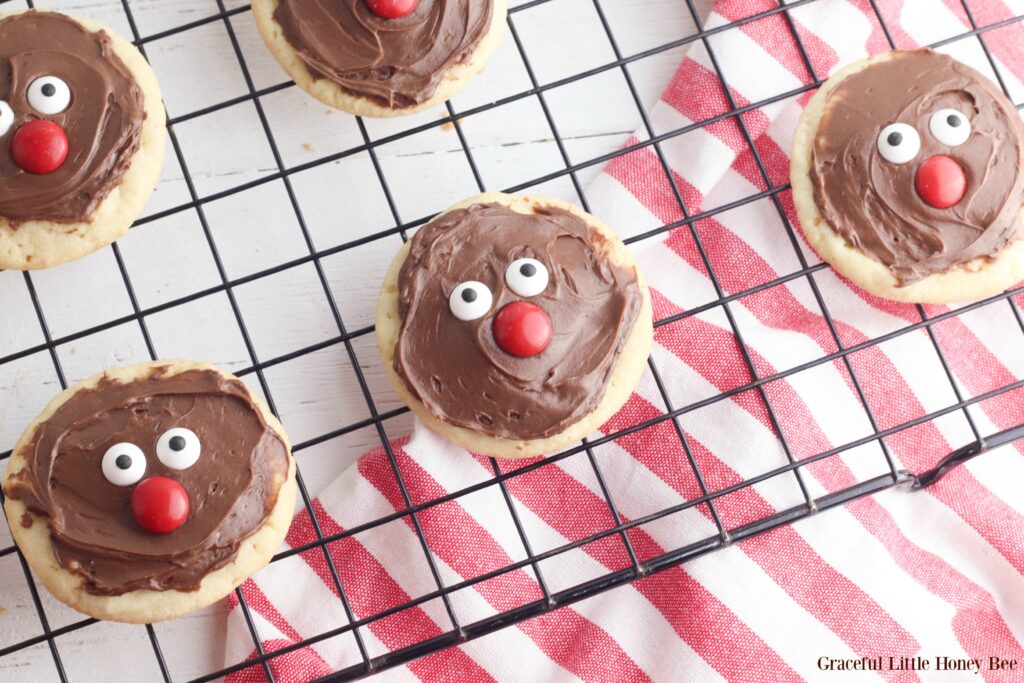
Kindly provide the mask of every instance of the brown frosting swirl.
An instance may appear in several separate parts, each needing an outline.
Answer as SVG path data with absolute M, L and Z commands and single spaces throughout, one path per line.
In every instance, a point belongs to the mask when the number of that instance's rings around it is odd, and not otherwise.
M 241 542 L 260 528 L 272 512 L 289 467 L 289 455 L 283 439 L 267 425 L 244 384 L 212 370 L 191 370 L 167 377 L 167 366 L 158 366 L 144 378 L 125 383 L 106 377 L 95 387 L 78 391 L 37 427 L 25 449 L 29 465 L 9 478 L 4 495 L 22 501 L 33 514 L 48 517 L 53 549 L 62 567 L 83 577 L 86 592 L 110 597 L 139 589 L 197 591 L 204 576 L 234 560 Z M 180 482 L 190 498 L 190 512 L 184 523 L 172 533 L 150 534 L 137 524 L 129 507 L 133 486 L 115 486 L 105 478 L 100 464 L 108 447 L 126 442 L 139 446 L 146 458 L 145 478 L 162 475 Z M 201 458 L 188 469 L 176 470 L 165 466 L 155 454 L 156 442 L 165 431 L 181 426 L 199 437 Z M 30 527 L 33 521 L 30 516 L 21 522 Z
M 119 184 L 140 144 L 140 134 L 145 114 L 143 93 L 125 64 L 115 53 L 110 37 L 103 31 L 93 33 L 74 20 L 60 13 L 29 11 L 0 19 L 0 99 L 8 104 L 15 114 L 14 124 L 0 138 L 0 216 L 15 224 L 32 220 L 72 223 L 87 222 L 103 199 Z M 25 172 L 13 161 L 9 146 L 17 130 L 25 123 L 42 118 L 61 126 L 70 142 L 67 159 L 59 169 L 42 176 Z M 57 76 L 70 87 L 71 104 L 60 113 L 45 116 L 30 105 L 28 95 L 30 84 L 44 76 Z
M 411 392 L 440 420 L 496 437 L 526 440 L 557 435 L 592 411 L 603 397 L 616 361 L 640 313 L 643 297 L 635 269 L 614 264 L 608 259 L 609 239 L 573 213 L 557 208 L 534 208 L 534 215 L 521 214 L 501 204 L 478 204 L 441 215 L 416 232 L 398 278 L 401 327 L 395 349 L 394 368 Z M 527 300 L 548 314 L 554 333 L 548 346 L 537 355 L 524 358 L 511 356 L 499 347 L 492 331 L 493 318 L 508 303 Z M 476 280 L 489 288 L 494 300 L 487 314 L 466 323 L 456 317 L 449 308 L 449 296 L 460 283 Z M 506 282 L 505 273 L 511 262 L 528 257 L 542 262 L 550 276 L 546 287 L 539 295 L 527 298 L 515 294 Z
M 853 246 L 889 267 L 902 286 L 980 258 L 993 258 L 1011 242 L 1024 236 L 1021 218 L 1024 187 L 1024 126 L 1017 111 L 990 80 L 949 56 L 927 50 L 893 53 L 890 59 L 876 63 L 843 79 L 828 95 L 812 151 L 811 177 L 816 204 L 827 223 Z M 915 188 L 915 174 L 924 161 L 938 154 L 950 157 L 961 167 L 966 178 L 966 194 L 950 208 L 937 208 L 922 200 Z M 920 150 L 910 162 L 899 164 L 885 160 L 877 148 L 881 129 L 897 121 L 912 126 L 920 136 Z M 948 108 L 964 114 L 972 130 L 969 139 L 958 145 L 943 144 L 931 131 L 928 123 L 935 112 Z
M 273 14 L 284 35 L 314 77 L 332 81 L 351 94 L 369 98 L 391 108 L 409 107 L 426 101 L 434 95 L 441 80 L 450 67 L 468 60 L 474 50 L 488 32 L 493 12 L 493 0 L 421 0 L 415 10 L 406 17 L 387 20 L 372 13 L 365 0 L 281 0 Z

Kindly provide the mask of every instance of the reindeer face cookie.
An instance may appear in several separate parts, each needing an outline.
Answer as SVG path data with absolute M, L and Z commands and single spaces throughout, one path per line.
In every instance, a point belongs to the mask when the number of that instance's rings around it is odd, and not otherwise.
M 95 25 L 58 13 L 31 11 L 0 17 L 0 268 L 35 268 L 70 260 L 107 243 L 121 234 L 140 211 L 158 176 L 163 156 L 163 119 L 154 75 L 134 47 Z
M 16 449 L 4 485 L 8 514 L 18 542 L 45 584 L 55 571 L 60 585 L 73 581 L 76 592 L 68 604 L 103 618 L 118 618 L 111 611 L 91 610 L 90 606 L 125 604 L 132 595 L 162 595 L 189 605 L 219 570 L 243 578 L 254 569 L 251 565 L 252 538 L 280 533 L 287 527 L 273 520 L 282 504 L 289 518 L 293 499 L 290 448 L 279 426 L 252 397 L 242 382 L 208 366 L 181 364 L 150 364 L 103 375 L 67 392 L 26 433 Z M 21 541 L 41 535 L 48 537 L 48 552 L 38 556 L 31 541 Z M 263 565 L 280 542 L 261 541 Z M 148 613 L 145 618 L 162 618 L 161 613 Z
M 989 79 L 953 58 L 927 50 L 889 53 L 848 68 L 829 81 L 809 105 L 799 129 L 793 163 L 794 195 L 806 233 L 825 258 L 851 278 L 883 296 L 914 301 L 956 300 L 998 291 L 1020 280 L 1019 244 L 1024 236 L 1021 211 L 1024 200 L 1024 126 L 1016 109 Z M 879 268 L 864 270 L 834 243 L 820 234 L 828 231 Z M 889 286 L 877 291 L 884 282 L 873 274 L 887 271 Z
M 593 218 L 553 200 L 535 200 L 488 194 L 443 214 L 421 229 L 401 255 L 392 293 L 388 277 L 378 318 L 381 349 L 399 388 L 426 424 L 472 449 L 486 454 L 520 456 L 550 452 L 591 432 L 619 408 L 637 382 L 649 348 L 651 325 L 649 297 L 638 268 L 621 242 Z
M 506 13 L 506 0 L 254 0 L 252 13 L 271 53 L 299 86 L 326 104 L 356 115 L 386 117 L 413 113 L 439 104 L 460 91 L 480 70 L 503 36 Z

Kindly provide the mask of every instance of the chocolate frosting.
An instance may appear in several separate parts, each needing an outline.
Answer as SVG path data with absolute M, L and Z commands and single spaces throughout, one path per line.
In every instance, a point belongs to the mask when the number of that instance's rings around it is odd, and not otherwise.
M 169 377 L 163 365 L 144 378 L 124 383 L 105 376 L 95 388 L 80 390 L 37 427 L 26 448 L 28 466 L 10 477 L 4 494 L 24 502 L 32 513 L 48 517 L 53 548 L 61 566 L 83 577 L 85 590 L 91 594 L 113 596 L 139 589 L 194 591 L 206 575 L 232 561 L 242 541 L 259 529 L 272 512 L 289 467 L 289 455 L 283 439 L 268 426 L 243 383 L 210 370 L 191 370 Z M 124 441 L 138 446 L 146 456 L 145 478 L 164 475 L 181 483 L 190 498 L 190 513 L 180 528 L 168 534 L 149 534 L 136 523 L 129 506 L 133 486 L 120 487 L 107 482 L 100 465 L 107 448 Z M 201 445 L 201 457 L 191 468 L 177 471 L 164 466 L 154 453 L 157 440 L 166 430 L 182 426 L 196 433 Z
M 331 80 L 351 94 L 370 98 L 390 108 L 409 107 L 426 101 L 434 95 L 445 73 L 452 66 L 466 61 L 489 30 L 493 11 L 493 0 L 420 0 L 416 9 L 404 18 L 385 19 L 372 13 L 365 0 L 280 0 L 273 19 L 281 26 L 285 38 L 296 51 L 314 78 Z
M 1017 111 L 989 79 L 951 57 L 928 50 L 894 53 L 891 59 L 876 63 L 844 79 L 829 93 L 813 146 L 811 175 L 816 203 L 827 223 L 854 247 L 889 267 L 903 286 L 981 257 L 992 258 L 1012 241 L 1022 237 L 1021 208 L 1024 198 L 1024 127 Z M 967 183 L 965 196 L 952 207 L 941 209 L 929 205 L 917 195 L 914 179 L 917 169 L 926 159 L 939 154 L 951 157 L 963 168 Z M 921 149 L 912 161 L 902 164 L 887 162 L 876 149 L 880 130 L 895 121 L 911 125 L 920 135 Z M 971 137 L 959 146 L 944 145 L 930 133 L 929 120 L 933 112 L 949 108 L 966 115 L 972 128 Z
M 0 19 L 0 100 L 6 101 L 15 113 L 15 122 L 0 139 L 0 216 L 15 224 L 32 220 L 72 223 L 87 222 L 103 199 L 119 184 L 140 144 L 140 134 L 144 118 L 144 96 L 128 68 L 116 54 L 109 36 L 103 31 L 93 33 L 64 14 L 30 11 Z M 11 141 L 20 126 L 38 118 L 59 124 L 69 138 L 68 158 L 58 170 L 45 175 L 34 175 L 21 170 L 13 161 L 10 150 Z M 28 103 L 27 92 L 33 81 L 44 76 L 57 76 L 71 89 L 71 104 L 61 113 L 45 116 Z
M 416 233 L 399 275 L 399 312 L 403 320 L 395 350 L 394 369 L 431 413 L 443 421 L 496 437 L 527 440 L 558 434 L 593 410 L 602 399 L 617 358 L 638 317 L 644 298 L 634 269 L 613 264 L 607 256 L 610 245 L 607 237 L 573 214 L 557 208 L 536 208 L 533 215 L 522 214 L 500 204 L 478 204 L 439 216 Z M 553 339 L 540 354 L 525 358 L 514 357 L 499 349 L 492 332 L 492 319 L 505 304 L 526 300 L 547 312 L 553 327 Z M 493 292 L 493 303 L 487 315 L 469 322 L 460 321 L 449 309 L 449 295 L 462 281 L 478 280 Z M 520 257 L 537 259 L 549 270 L 549 284 L 541 294 L 524 300 L 505 284 L 505 268 Z

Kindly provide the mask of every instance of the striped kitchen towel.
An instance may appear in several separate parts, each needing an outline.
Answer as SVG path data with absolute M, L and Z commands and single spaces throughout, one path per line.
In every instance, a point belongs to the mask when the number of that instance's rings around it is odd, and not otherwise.
M 252 623 L 268 653 L 411 601 L 526 558 L 584 538 L 615 525 L 604 487 L 626 522 L 719 490 L 784 465 L 901 425 L 1024 377 L 1024 338 L 1013 308 L 1004 300 L 867 347 L 862 344 L 949 309 L 889 303 L 869 295 L 825 268 L 808 277 L 784 278 L 818 261 L 797 228 L 788 183 L 790 139 L 813 83 L 850 61 L 891 48 L 933 44 L 993 76 L 993 63 L 1016 101 L 1024 100 L 1024 22 L 1010 21 L 983 35 L 991 63 L 977 37 L 943 41 L 1024 14 L 1022 0 L 971 0 L 969 15 L 957 0 L 817 0 L 792 4 L 792 28 L 774 0 L 718 0 L 705 28 L 751 19 L 695 42 L 643 128 L 587 191 L 592 210 L 627 238 L 698 215 L 700 220 L 631 244 L 651 283 L 656 316 L 654 367 L 604 433 L 612 432 L 739 387 L 742 391 L 571 457 L 421 511 L 413 519 L 395 512 L 493 478 L 493 465 L 421 429 L 392 445 L 394 463 L 382 449 L 369 453 L 314 500 L 315 520 L 300 512 L 286 542 L 293 549 L 392 514 L 391 521 L 329 544 L 329 556 L 317 546 L 271 565 L 243 586 Z M 975 459 L 923 492 L 900 487 L 782 528 L 390 671 L 384 679 L 433 681 L 587 681 L 840 680 L 836 668 L 884 666 L 854 679 L 926 680 L 941 665 L 979 667 L 987 680 L 1024 680 L 1024 473 L 1019 444 Z M 918 473 L 975 436 L 963 411 L 955 411 L 871 442 L 717 498 L 714 513 L 704 504 L 602 539 L 458 590 L 446 601 L 434 597 L 358 629 L 371 658 L 452 630 L 452 616 L 465 625 L 630 565 L 711 535 L 730 529 L 890 471 L 890 462 Z M 356 640 L 350 632 L 290 652 L 267 663 L 278 682 L 303 681 L 361 662 Z M 1024 419 L 1024 391 L 1018 390 L 973 405 L 969 416 L 982 435 L 1016 425 Z M 247 616 L 234 599 L 228 615 L 226 666 L 256 655 Z M 265 680 L 261 666 L 228 675 L 229 682 Z M 1017 670 L 990 671 L 991 656 L 1018 661 Z M 639 144 L 650 137 L 682 129 L 653 146 Z M 780 373 L 786 376 L 752 388 L 751 381 Z M 500 463 L 500 472 L 529 466 L 529 462 Z M 706 304 L 736 294 L 727 306 Z M 396 485 L 395 464 L 407 488 Z

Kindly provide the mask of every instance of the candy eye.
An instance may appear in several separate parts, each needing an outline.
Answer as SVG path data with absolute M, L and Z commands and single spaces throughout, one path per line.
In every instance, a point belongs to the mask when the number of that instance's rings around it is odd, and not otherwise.
M 955 109 L 942 109 L 934 113 L 929 120 L 929 128 L 932 135 L 940 142 L 949 146 L 957 146 L 966 142 L 971 133 L 971 124 L 965 115 Z
M 480 318 L 490 310 L 493 299 L 490 289 L 485 285 L 477 281 L 466 281 L 458 285 L 452 292 L 449 298 L 450 309 L 457 318 L 463 321 L 470 321 Z
M 125 487 L 136 484 L 144 476 L 147 466 L 145 455 L 139 447 L 131 443 L 123 442 L 111 446 L 104 455 L 101 466 L 102 472 L 107 481 L 116 486 Z
M 0 136 L 5 135 L 13 124 L 15 117 L 13 110 L 7 102 L 0 100 Z
M 27 94 L 28 102 L 35 110 L 44 115 L 52 115 L 60 113 L 67 109 L 71 100 L 71 92 L 69 86 L 60 78 L 53 76 L 44 76 L 33 81 L 29 87 Z
M 909 162 L 916 156 L 920 149 L 920 138 L 918 132 L 910 125 L 903 123 L 893 123 L 882 129 L 877 140 L 878 151 L 885 160 L 895 164 L 901 164 Z
M 548 285 L 549 277 L 547 269 L 540 261 L 530 258 L 522 258 L 514 261 L 507 268 L 505 274 L 506 282 L 513 292 L 522 297 L 533 297 L 543 292 Z
M 187 469 L 197 462 L 201 454 L 201 446 L 198 436 L 190 430 L 185 428 L 175 428 L 167 431 L 158 439 L 156 446 L 156 453 L 159 460 L 166 466 L 172 469 L 179 470 Z

